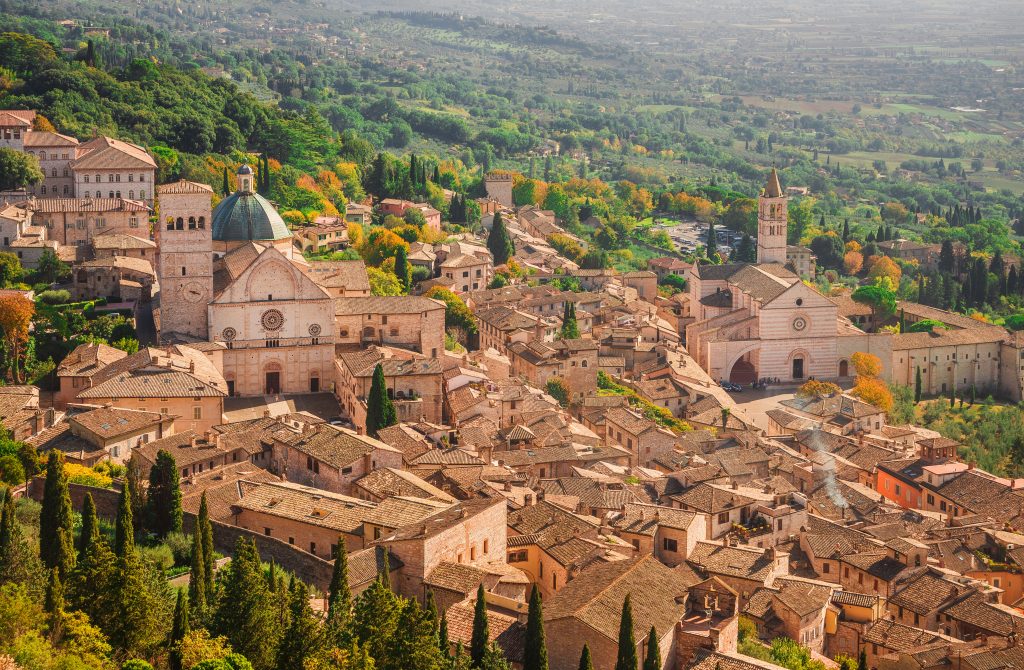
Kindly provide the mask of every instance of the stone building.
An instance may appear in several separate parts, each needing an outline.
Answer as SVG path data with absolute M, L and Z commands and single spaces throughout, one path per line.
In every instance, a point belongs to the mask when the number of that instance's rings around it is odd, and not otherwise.
M 29 194 L 45 197 L 74 198 L 75 188 L 72 166 L 78 155 L 80 145 L 77 139 L 54 132 L 33 130 L 24 136 L 24 151 L 38 158 L 44 177 L 43 182 L 28 186 Z
M 371 346 L 367 350 L 340 353 L 336 359 L 336 395 L 347 416 L 361 432 L 365 430 L 367 409 L 366 404 L 376 366 L 380 365 L 384 373 L 388 395 L 392 399 L 399 422 L 411 422 L 426 421 L 432 423 L 440 423 L 442 419 L 443 389 L 443 372 L 440 360 L 397 349 Z
M 97 198 L 87 196 L 82 198 L 34 198 L 20 205 L 32 213 L 33 224 L 45 228 L 47 238 L 67 246 L 87 246 L 95 236 L 107 234 L 121 233 L 149 239 L 149 208 L 142 202 L 119 198 Z
M 488 198 L 497 202 L 504 207 L 511 208 L 514 206 L 513 197 L 513 176 L 509 173 L 504 173 L 492 172 L 485 175 L 485 188 Z
M 354 482 L 378 468 L 387 467 L 402 468 L 402 452 L 382 442 L 340 427 L 327 424 L 318 424 L 302 432 L 280 431 L 273 436 L 273 451 L 270 469 L 289 481 L 347 495 L 351 494 Z
M 74 183 L 74 196 L 80 198 L 90 195 L 96 198 L 123 198 L 142 201 L 152 208 L 155 199 L 156 162 L 144 148 L 137 145 L 107 137 L 101 136 L 77 146 L 77 157 L 70 165 Z
M 336 340 L 339 345 L 367 346 L 371 344 L 403 348 L 418 352 L 432 358 L 438 357 L 444 350 L 444 335 L 445 305 L 440 301 L 419 296 L 389 296 L 347 297 L 334 300 L 334 308 Z

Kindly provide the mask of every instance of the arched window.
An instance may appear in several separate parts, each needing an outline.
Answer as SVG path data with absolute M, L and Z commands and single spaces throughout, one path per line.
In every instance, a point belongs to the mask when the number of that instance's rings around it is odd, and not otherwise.
M 201 215 L 198 219 L 198 228 L 201 229 L 205 229 L 205 217 Z
M 166 226 L 166 230 L 170 231 L 174 230 L 174 221 L 173 217 L 167 217 Z
M 112 199 L 115 197 L 114 192 L 115 191 L 110 191 L 109 194 L 109 198 Z
M 119 200 L 121 197 L 121 192 L 119 191 L 116 192 L 116 196 Z
M 182 217 L 178 217 L 176 220 L 176 230 L 183 230 L 184 228 L 184 221 Z
M 195 217 L 189 217 L 188 222 L 188 229 L 191 230 L 195 230 L 196 228 L 196 221 Z
M 129 193 L 129 199 L 134 199 L 134 190 L 130 190 Z
M 44 160 L 46 159 L 46 155 L 45 151 L 40 151 L 38 156 L 40 160 Z

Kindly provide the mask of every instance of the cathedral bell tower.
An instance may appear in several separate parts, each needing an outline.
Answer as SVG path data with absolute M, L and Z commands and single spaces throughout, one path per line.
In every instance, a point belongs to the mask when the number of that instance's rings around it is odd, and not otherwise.
M 766 184 L 759 197 L 758 218 L 757 263 L 771 263 L 786 264 L 787 257 L 788 199 L 782 190 L 776 169 L 773 167 Z
M 202 340 L 208 340 L 208 306 L 212 299 L 213 280 L 212 225 L 211 213 L 213 190 L 209 185 L 182 180 L 158 187 L 159 205 L 159 220 L 156 226 L 157 258 L 157 272 L 160 289 L 160 315 L 159 332 L 161 340 L 174 333 Z

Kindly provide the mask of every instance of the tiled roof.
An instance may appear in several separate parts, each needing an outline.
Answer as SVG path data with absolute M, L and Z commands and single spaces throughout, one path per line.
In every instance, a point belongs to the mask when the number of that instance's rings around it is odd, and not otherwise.
M 94 386 L 79 393 L 78 399 L 178 397 L 222 397 L 227 395 L 226 383 L 209 358 L 191 347 L 174 345 L 165 349 L 147 348 L 107 366 L 94 376 Z
M 892 620 L 883 619 L 876 621 L 869 626 L 864 636 L 865 641 L 895 651 L 905 651 L 937 641 L 943 638 L 939 634 L 899 623 Z
M 205 184 L 182 179 L 178 181 L 158 186 L 157 190 L 160 195 L 179 194 L 213 194 L 212 186 Z
M 506 331 L 524 329 L 528 330 L 535 328 L 540 321 L 534 316 L 503 305 L 498 305 L 481 308 L 475 311 L 474 316 L 479 320 L 501 331 Z
M 517 618 L 488 609 L 487 613 L 489 640 L 496 643 L 502 650 L 506 659 L 517 664 L 522 662 L 525 644 L 525 624 L 519 622 Z M 444 613 L 447 622 L 449 638 L 453 643 L 462 642 L 464 647 L 468 647 L 472 637 L 475 606 L 473 602 L 461 602 L 450 606 Z
M 775 569 L 775 562 L 765 550 L 742 547 L 727 547 L 715 542 L 698 541 L 686 561 L 708 573 L 765 582 L 769 580 Z
M 397 424 L 378 431 L 378 440 L 402 452 L 404 461 L 410 462 L 433 448 L 422 435 L 411 428 L 406 424 Z
M 370 289 L 365 263 L 361 260 L 352 260 L 348 261 L 310 261 L 306 273 L 314 282 L 323 287 L 330 288 L 343 288 L 347 291 L 369 291 Z
M 94 374 L 108 365 L 125 358 L 129 355 L 122 350 L 111 347 L 105 344 L 86 343 L 78 346 L 62 360 L 57 370 L 57 376 L 86 376 Z
M 692 583 L 693 574 L 667 567 L 651 555 L 640 558 L 599 564 L 583 571 L 545 604 L 545 621 L 549 622 L 569 617 L 577 619 L 612 641 L 618 639 L 619 617 L 626 594 L 630 595 L 633 614 L 634 635 L 638 640 L 647 635 L 652 625 L 659 630 L 668 631 L 679 621 L 685 611 L 685 598 Z
M 97 138 L 79 146 L 80 157 L 72 163 L 72 170 L 147 169 L 153 169 L 157 167 L 154 160 L 145 149 L 140 146 L 103 136 Z
M 662 506 L 638 503 L 626 503 L 622 517 L 615 523 L 621 532 L 646 535 L 653 537 L 659 527 L 670 528 L 680 530 L 688 530 L 696 516 L 695 513 Z
M 951 599 L 958 597 L 968 589 L 944 578 L 939 574 L 927 571 L 904 583 L 889 600 L 890 603 L 916 613 L 926 614 L 936 610 L 944 603 Z
M 168 452 L 174 457 L 176 465 L 180 468 L 185 468 L 195 463 L 204 462 L 213 458 L 219 458 L 229 453 L 226 448 L 217 445 L 216 440 L 208 440 L 193 431 L 189 430 L 184 432 L 174 434 L 139 446 L 133 451 L 151 463 L 155 463 L 159 451 L 163 450 Z
M 371 583 L 384 569 L 384 547 L 378 545 L 360 550 L 349 554 L 349 584 L 352 589 Z M 388 553 L 388 568 L 393 571 L 401 568 L 405 565 L 394 553 Z
M 52 147 L 74 147 L 79 145 L 79 140 L 73 137 L 49 131 L 43 131 L 33 130 L 24 136 L 24 147 L 31 148 L 41 147 L 45 148 Z
M 362 518 L 365 522 L 386 528 L 393 529 L 418 523 L 450 507 L 450 503 L 422 498 L 400 497 L 385 498 L 371 511 L 364 514 Z
M 383 314 L 412 314 L 445 309 L 444 303 L 433 299 L 420 296 L 375 296 L 371 297 L 344 297 L 335 299 L 335 315 Z
M 987 596 L 981 593 L 975 592 L 953 604 L 942 608 L 942 614 L 995 635 L 1007 636 L 1019 630 L 1024 624 L 1024 616 L 1021 612 L 1010 607 L 989 602 Z
M 907 566 L 883 553 L 854 553 L 842 557 L 842 562 L 849 564 L 873 576 L 886 581 L 890 581 L 898 576 Z
M 485 579 L 488 574 L 485 570 L 469 565 L 445 561 L 438 564 L 424 579 L 424 584 L 430 587 L 443 589 L 466 595 L 475 592 L 480 584 L 484 583 Z
M 254 485 L 242 485 L 242 498 L 234 504 L 241 509 L 283 518 L 336 531 L 340 533 L 357 534 L 361 529 L 364 516 L 375 508 L 372 503 L 310 487 L 285 482 Z
M 156 247 L 156 243 L 152 241 L 132 235 L 120 233 L 106 233 L 108 234 L 97 235 L 93 237 L 91 242 L 94 249 L 150 249 Z
M 465 520 L 497 505 L 506 505 L 504 498 L 484 498 L 464 501 L 415 523 L 400 529 L 389 538 L 395 541 L 402 541 L 414 539 L 425 539 L 436 535 L 460 524 Z
M 47 214 L 89 212 L 111 212 L 115 211 L 138 212 L 146 212 L 150 209 L 142 202 L 118 198 L 35 198 L 25 203 L 33 212 Z
M 390 468 L 380 468 L 373 471 L 356 481 L 355 484 L 381 498 L 386 498 L 396 496 L 404 496 L 433 499 L 454 502 L 451 496 L 409 472 Z
M 362 436 L 351 431 L 327 424 L 317 424 L 311 431 L 304 433 L 283 433 L 276 436 L 277 441 L 332 467 L 341 468 L 349 465 L 360 458 L 378 449 L 392 450 L 392 448 L 367 436 Z
M 126 409 L 111 407 L 103 407 L 71 416 L 67 419 L 70 424 L 82 427 L 103 438 L 114 439 L 123 436 L 127 436 L 139 431 L 153 427 L 172 418 L 166 414 L 130 409 Z

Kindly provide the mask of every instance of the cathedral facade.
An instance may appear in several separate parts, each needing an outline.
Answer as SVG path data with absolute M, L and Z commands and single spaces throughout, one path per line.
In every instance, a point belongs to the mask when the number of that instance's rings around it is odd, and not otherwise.
M 777 172 L 773 169 L 758 201 L 758 259 L 756 263 L 737 263 L 721 265 L 698 265 L 693 268 L 689 288 L 689 310 L 696 320 L 685 328 L 687 349 L 696 361 L 715 379 L 747 384 L 766 378 L 776 378 L 785 383 L 800 383 L 810 377 L 830 379 L 849 375 L 841 365 L 848 362 L 840 352 L 847 347 L 841 341 L 841 334 L 855 336 L 864 334 L 839 316 L 836 303 L 802 281 L 792 262 L 787 262 L 788 199 L 781 188 Z

